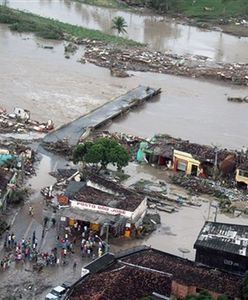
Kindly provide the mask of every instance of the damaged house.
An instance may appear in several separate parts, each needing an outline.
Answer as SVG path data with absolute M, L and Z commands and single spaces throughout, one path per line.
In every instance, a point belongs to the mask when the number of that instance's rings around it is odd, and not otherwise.
M 194 262 L 145 246 L 141 246 L 135 248 L 126 250 L 116 254 L 112 254 L 108 253 L 86 266 L 81 278 L 73 284 L 65 298 L 68 300 L 98 300 L 102 299 L 121 300 L 132 300 L 141 299 L 151 296 L 156 296 L 160 299 L 168 299 L 172 297 L 176 299 L 183 299 L 188 295 L 196 295 L 204 290 L 208 290 L 211 295 L 216 299 L 221 295 L 225 294 L 228 299 L 242 299 L 242 277 L 224 272 L 197 264 Z
M 142 224 L 143 217 L 145 216 L 147 209 L 147 198 L 137 193 L 125 188 L 116 183 L 96 175 L 90 175 L 86 181 L 87 182 L 70 183 L 68 186 L 64 196 L 68 197 L 69 207 L 64 208 L 61 213 L 62 219 L 67 224 L 72 225 L 77 221 L 88 226 L 93 230 L 100 233 L 102 235 L 107 227 L 110 234 L 114 236 L 119 236 L 123 234 L 127 237 L 135 235 Z
M 152 164 L 156 164 L 160 166 L 165 166 L 175 171 L 179 171 L 183 172 L 187 175 L 200 176 L 206 177 L 214 175 L 215 167 L 219 170 L 220 175 L 227 176 L 234 173 L 236 165 L 236 157 L 235 153 L 225 150 L 218 150 L 212 147 L 189 142 L 180 139 L 176 139 L 165 135 L 159 135 L 154 137 L 144 151 L 147 161 Z
M 12 192 L 15 187 L 16 179 L 16 173 L 13 172 L 13 171 L 0 167 L 0 208 L 1 210 L 5 210 L 7 205 L 7 202 L 10 197 Z
M 246 189 L 247 189 L 248 185 L 248 161 L 246 161 L 239 165 L 236 171 L 236 175 L 235 179 L 238 187 L 242 187 Z

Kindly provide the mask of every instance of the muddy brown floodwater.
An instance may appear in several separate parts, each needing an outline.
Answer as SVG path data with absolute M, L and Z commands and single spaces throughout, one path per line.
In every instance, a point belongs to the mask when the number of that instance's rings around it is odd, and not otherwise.
M 194 260 L 195 254 L 193 247 L 201 228 L 206 220 L 214 221 L 215 212 L 215 208 L 209 207 L 209 201 L 213 201 L 215 200 L 208 196 L 201 196 L 198 200 L 202 202 L 202 207 L 191 207 L 191 206 L 179 208 L 178 212 L 169 214 L 164 212 L 159 212 L 161 217 L 161 225 L 158 226 L 157 230 L 150 235 L 141 240 L 116 240 L 111 243 L 112 251 L 116 251 L 134 246 L 137 246 L 141 244 L 149 245 L 157 249 L 188 258 Z M 125 168 L 125 173 L 131 176 L 124 184 L 128 186 L 142 179 L 157 182 L 161 180 L 166 181 L 168 175 L 165 171 L 153 168 L 148 165 L 140 165 L 132 162 L 128 167 Z M 218 222 L 241 224 L 246 225 L 248 218 L 243 216 L 236 217 L 229 215 L 221 214 L 218 210 L 217 219 Z M 180 187 L 169 184 L 169 191 L 178 195 L 187 196 L 186 191 Z M 189 250 L 189 253 L 184 254 L 179 250 L 183 248 Z
M 167 19 L 160 16 L 107 8 L 92 6 L 66 0 L 34 0 L 30 1 L 26 0 L 8 0 L 7 3 L 11 7 L 32 12 L 47 17 L 58 19 L 64 22 L 100 30 L 109 33 L 114 33 L 112 29 L 111 20 L 116 16 L 120 16 L 124 17 L 128 25 L 127 32 L 127 37 L 140 42 L 148 44 L 152 49 L 170 52 L 180 54 L 195 54 L 207 56 L 216 61 L 233 62 L 248 62 L 248 38 L 240 38 L 219 32 L 207 31 L 191 26 L 179 24 L 170 19 Z
M 149 85 L 156 88 L 162 88 L 162 94 L 150 102 L 130 113 L 125 117 L 114 122 L 110 127 L 110 131 L 120 131 L 150 137 L 156 133 L 166 133 L 176 137 L 184 138 L 196 142 L 209 144 L 214 143 L 223 147 L 240 148 L 247 144 L 248 116 L 248 104 L 231 103 L 227 101 L 227 96 L 247 96 L 248 88 L 215 83 L 160 74 L 146 73 L 131 73 L 135 76 L 123 79 L 111 77 L 109 70 L 89 64 L 81 64 L 76 62 L 84 49 L 79 50 L 75 57 L 68 60 L 64 58 L 64 52 L 63 43 L 41 40 L 28 35 L 21 35 L 10 32 L 6 26 L 0 25 L 0 63 L 1 67 L 0 80 L 1 84 L 0 95 L 0 104 L 10 110 L 15 106 L 20 106 L 31 110 L 33 118 L 42 121 L 52 118 L 57 126 L 65 123 L 124 93 L 140 84 Z M 41 45 L 53 45 L 54 49 L 50 50 L 42 48 Z
M 111 77 L 108 70 L 89 64 L 81 64 L 76 62 L 83 51 L 82 47 L 75 56 L 68 60 L 64 58 L 64 52 L 63 43 L 42 40 L 34 38 L 30 35 L 20 35 L 9 31 L 7 27 L 0 25 L 0 63 L 1 67 L 0 80 L 1 87 L 0 92 L 1 106 L 5 106 L 9 110 L 18 105 L 31 110 L 34 119 L 42 120 L 53 119 L 56 125 L 60 125 L 85 113 L 113 98 L 140 84 L 161 87 L 163 91 L 161 95 L 145 105 L 133 111 L 127 116 L 112 123 L 110 130 L 118 130 L 148 137 L 160 132 L 191 139 L 196 142 L 221 144 L 222 146 L 237 147 L 247 144 L 248 115 L 248 105 L 227 102 L 227 95 L 234 96 L 246 96 L 247 88 L 217 84 L 203 81 L 159 74 L 145 73 L 134 73 L 132 77 L 123 79 Z M 118 250 L 122 248 L 143 243 L 149 244 L 157 248 L 180 255 L 179 248 L 186 248 L 190 250 L 186 257 L 194 259 L 193 244 L 208 213 L 208 203 L 203 203 L 202 207 L 198 208 L 187 207 L 174 214 L 161 213 L 162 223 L 158 230 L 146 239 L 120 243 L 117 241 L 113 246 L 113 250 Z M 143 178 L 154 180 L 165 179 L 163 172 L 148 167 L 131 164 L 126 171 L 132 176 L 132 180 Z M 45 175 L 51 170 L 44 159 L 39 168 Z M 233 222 L 231 218 L 220 214 L 217 219 L 221 221 Z M 45 183 L 35 180 L 34 188 L 38 191 Z M 235 219 L 235 223 L 245 223 L 246 219 L 240 217 Z M 50 50 L 42 48 L 41 45 L 53 45 L 54 49 Z M 211 211 L 210 218 L 214 215 Z
M 127 116 L 112 123 L 110 130 L 116 130 L 149 137 L 156 133 L 162 132 L 201 143 L 213 143 L 234 148 L 239 148 L 243 145 L 247 145 L 248 116 L 248 104 L 239 104 L 227 102 L 227 96 L 246 96 L 248 89 L 235 86 L 222 85 L 203 81 L 159 74 L 145 73 L 134 73 L 132 77 L 123 79 L 111 77 L 108 70 L 87 63 L 83 65 L 77 62 L 85 49 L 80 48 L 75 56 L 68 60 L 64 58 L 64 51 L 63 42 L 48 41 L 35 38 L 31 35 L 20 35 L 16 33 L 11 33 L 6 26 L 0 25 L 0 105 L 11 111 L 16 105 L 30 110 L 34 119 L 45 121 L 52 118 L 56 125 L 61 125 L 91 110 L 140 84 L 149 85 L 157 88 L 161 87 L 163 92 L 159 97 L 132 112 Z M 174 254 L 181 255 L 180 248 L 185 248 L 190 251 L 184 256 L 194 260 L 193 245 L 204 222 L 208 217 L 213 221 L 213 211 L 209 210 L 208 202 L 203 202 L 201 207 L 186 207 L 173 214 L 168 214 L 161 212 L 161 224 L 153 234 L 142 240 L 119 240 L 111 241 L 111 252 L 137 245 L 146 244 Z M 51 287 L 62 283 L 65 279 L 75 281 L 80 275 L 80 268 L 73 274 L 71 266 L 48 269 L 38 276 L 33 276 L 20 266 L 13 265 L 11 269 L 1 274 L 0 282 L 1 296 L 5 299 L 14 291 L 23 290 L 27 284 L 38 283 L 36 299 L 43 299 Z M 30 236 L 35 228 L 41 235 L 43 207 L 42 199 L 39 193 L 41 188 L 52 183 L 54 179 L 46 175 L 49 171 L 53 171 L 58 167 L 65 166 L 65 161 L 61 162 L 59 158 L 43 156 L 37 171 L 38 176 L 31 179 L 29 183 L 35 192 L 30 199 L 35 208 L 36 214 L 33 221 L 28 214 L 28 202 L 16 217 L 12 230 L 15 230 L 19 238 L 23 236 Z M 154 181 L 159 180 L 166 180 L 166 174 L 161 170 L 157 170 L 148 166 L 132 163 L 124 170 L 131 176 L 125 184 L 128 185 L 142 178 Z M 75 3 L 60 1 L 38 1 L 47 8 L 55 6 L 58 12 L 66 17 L 65 11 L 57 9 L 59 4 L 63 8 L 67 3 L 69 16 L 72 7 L 78 7 Z M 247 224 L 247 218 L 241 217 L 234 219 L 230 216 L 218 214 L 217 220 L 232 223 Z M 51 248 L 56 239 L 56 230 L 51 230 L 45 236 L 46 246 Z M 170 191 L 178 193 L 186 193 L 181 188 L 170 185 Z M 43 45 L 51 45 L 54 49 L 43 49 Z M 78 266 L 85 264 L 78 256 Z M 19 1 L 20 6 L 28 1 Z M 31 1 L 30 8 L 37 2 Z M 145 18 L 137 16 L 133 19 Z M 31 291 L 24 294 L 31 295 Z M 99 18 L 97 13 L 94 18 Z

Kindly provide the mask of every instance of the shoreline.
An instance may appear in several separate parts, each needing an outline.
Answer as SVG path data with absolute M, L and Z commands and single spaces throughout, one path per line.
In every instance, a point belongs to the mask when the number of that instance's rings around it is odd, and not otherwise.
M 240 25 L 235 24 L 238 20 L 243 19 L 242 16 L 234 18 L 232 22 L 228 24 L 218 24 L 218 18 L 214 19 L 209 19 L 207 20 L 206 16 L 202 16 L 203 21 L 197 21 L 197 17 L 189 17 L 180 13 L 178 14 L 172 12 L 167 13 L 163 12 L 159 13 L 158 11 L 151 8 L 145 6 L 133 5 L 126 3 L 126 1 L 116 1 L 116 5 L 111 5 L 100 3 L 96 1 L 92 0 L 87 1 L 81 0 L 72 0 L 73 2 L 77 2 L 86 5 L 101 7 L 113 9 L 119 9 L 125 11 L 129 11 L 131 12 L 144 14 L 147 13 L 153 16 L 164 17 L 179 24 L 196 27 L 200 29 L 211 31 L 215 31 L 225 33 L 240 38 L 244 37 L 248 37 L 248 26 Z M 220 18 L 224 18 L 224 16 L 220 16 Z
M 46 39 L 61 40 L 67 40 L 67 36 L 72 36 L 85 39 L 101 41 L 106 43 L 119 45 L 138 46 L 144 45 L 130 39 L 125 38 L 113 35 L 107 34 L 98 30 L 85 28 L 83 27 L 66 23 L 50 18 L 43 17 L 35 14 L 7 7 L 7 6 L 0 5 L 0 24 L 7 24 L 10 30 L 15 31 L 21 33 L 32 33 L 39 37 Z
M 72 44 L 85 46 L 85 51 L 84 55 L 80 60 L 81 63 L 89 62 L 101 67 L 109 68 L 112 76 L 119 77 L 129 77 L 128 71 L 150 72 L 204 79 L 227 82 L 235 85 L 248 86 L 248 64 L 242 63 L 215 63 L 207 57 L 198 55 L 181 55 L 165 53 L 158 51 L 153 51 L 144 45 L 131 40 L 106 34 L 100 31 L 88 29 L 78 26 L 72 25 L 51 19 L 28 13 L 2 6 L 0 6 L 0 23 L 8 24 L 10 29 L 19 32 L 30 32 L 42 38 L 62 40 L 72 43 L 71 47 L 76 46 Z

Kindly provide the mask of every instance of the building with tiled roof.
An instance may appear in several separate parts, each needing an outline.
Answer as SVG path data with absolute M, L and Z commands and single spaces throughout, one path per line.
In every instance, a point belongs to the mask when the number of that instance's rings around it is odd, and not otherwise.
M 242 277 L 238 275 L 228 273 L 200 265 L 196 263 L 158 250 L 144 246 L 125 251 L 115 255 L 108 253 L 85 267 L 89 272 L 75 283 L 69 291 L 66 297 L 67 300 L 131 300 L 141 299 L 155 293 L 164 297 L 169 297 L 173 296 L 179 299 L 184 299 L 186 295 L 195 294 L 207 289 L 211 295 L 216 299 L 220 295 L 224 294 L 231 299 L 242 299 Z

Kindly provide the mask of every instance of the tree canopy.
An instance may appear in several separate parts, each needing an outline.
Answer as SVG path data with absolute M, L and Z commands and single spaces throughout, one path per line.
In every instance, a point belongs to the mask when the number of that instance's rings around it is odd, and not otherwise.
M 214 300 L 214 299 L 207 290 L 202 290 L 199 294 L 193 295 L 189 295 L 185 297 L 185 300 Z M 228 300 L 228 297 L 224 294 L 220 295 L 217 299 L 218 300 Z
M 126 29 L 124 29 L 128 26 L 124 18 L 120 16 L 115 17 L 112 21 L 113 24 L 112 29 L 113 29 L 117 30 L 118 34 L 123 33 L 127 33 Z
M 106 168 L 109 163 L 113 164 L 115 167 L 116 165 L 119 170 L 123 167 L 127 165 L 130 159 L 130 156 L 127 150 L 121 145 L 114 140 L 109 138 L 99 138 L 93 142 L 86 142 L 82 144 L 77 145 L 74 150 L 73 155 L 73 161 L 76 163 L 81 161 L 86 163 L 101 164 L 101 168 Z

